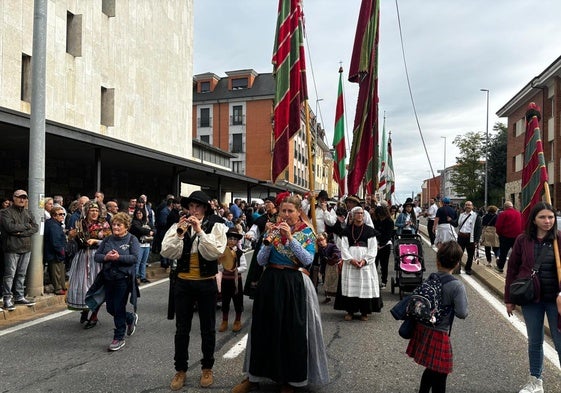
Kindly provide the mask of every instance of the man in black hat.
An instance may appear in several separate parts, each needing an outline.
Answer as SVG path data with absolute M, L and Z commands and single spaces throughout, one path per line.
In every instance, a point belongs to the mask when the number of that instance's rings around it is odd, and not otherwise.
M 217 291 L 215 276 L 218 271 L 218 259 L 225 250 L 227 239 L 227 228 L 220 217 L 213 213 L 210 203 L 210 198 L 202 191 L 195 191 L 187 198 L 181 198 L 182 215 L 178 223 L 173 225 L 166 233 L 162 243 L 161 256 L 177 260 L 176 276 L 173 281 L 173 295 L 171 299 L 176 319 L 175 350 L 175 367 L 176 373 L 170 385 L 171 390 L 180 390 L 184 387 L 188 365 L 188 347 L 195 302 L 197 302 L 200 325 L 203 357 L 201 361 L 202 371 L 200 387 L 208 387 L 213 384 L 213 375 L 212 371 L 216 339 L 215 325 L 216 321 L 215 310 Z
M 257 255 L 261 247 L 263 234 L 268 231 L 268 225 L 276 224 L 278 214 L 276 196 L 268 196 L 262 200 L 264 200 L 265 213 L 257 218 L 252 226 L 245 236 L 246 239 L 256 242 L 252 258 L 249 267 L 244 288 L 244 294 L 252 298 L 253 298 L 256 287 L 263 270 L 263 267 L 257 263 Z
M 315 211 L 316 225 L 315 229 L 316 233 L 324 233 L 326 230 L 326 226 L 332 227 L 337 222 L 337 217 L 334 210 L 329 208 L 328 203 L 329 197 L 327 192 L 325 190 L 321 190 L 317 197 Z M 304 210 L 306 214 L 310 217 L 309 211 L 309 203 L 307 209 Z M 304 202 L 303 204 L 303 210 L 304 208 Z

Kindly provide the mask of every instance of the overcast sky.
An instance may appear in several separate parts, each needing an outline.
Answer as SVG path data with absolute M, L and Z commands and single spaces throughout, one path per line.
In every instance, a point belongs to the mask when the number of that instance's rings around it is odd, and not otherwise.
M 492 137 L 492 126 L 500 119 L 494 114 L 535 76 L 539 74 L 561 55 L 561 1 L 481 0 L 397 0 L 381 0 L 379 60 L 380 138 L 382 131 L 382 117 L 386 114 L 386 130 L 392 132 L 394 168 L 396 175 L 396 197 L 400 203 L 413 193 L 420 192 L 423 179 L 430 177 L 429 158 L 435 173 L 444 166 L 444 144 L 446 136 L 446 166 L 452 165 L 458 152 L 452 141 L 458 135 L 470 131 L 486 131 L 486 94 L 479 89 L 490 89 L 489 130 Z M 228 70 L 253 69 L 259 73 L 272 72 L 271 60 L 278 4 L 278 0 L 195 0 L 194 74 L 212 72 L 222 77 Z M 310 107 L 319 117 L 327 133 L 328 145 L 332 144 L 339 63 L 344 67 L 347 148 L 350 149 L 355 108 L 358 91 L 357 85 L 347 82 L 348 70 L 361 0 L 304 0 L 306 31 L 306 56 Z M 427 146 L 428 158 L 425 154 L 409 94 L 401 46 L 397 7 L 399 11 L 405 54 L 413 96 L 423 137 Z

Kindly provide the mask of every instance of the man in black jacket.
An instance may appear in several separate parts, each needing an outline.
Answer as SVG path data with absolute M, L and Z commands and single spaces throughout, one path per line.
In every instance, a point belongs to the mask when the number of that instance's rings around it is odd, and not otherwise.
M 15 310 L 14 302 L 12 298 L 12 292 L 16 295 L 15 304 L 19 304 L 30 306 L 34 304 L 25 298 L 24 293 L 24 284 L 31 254 L 31 236 L 38 231 L 38 226 L 30 211 L 26 207 L 28 196 L 25 190 L 16 190 L 13 195 L 13 205 L 0 211 L 0 218 L 2 238 L 2 247 L 5 257 L 5 268 L 3 280 L 3 300 L 4 308 L 10 311 Z

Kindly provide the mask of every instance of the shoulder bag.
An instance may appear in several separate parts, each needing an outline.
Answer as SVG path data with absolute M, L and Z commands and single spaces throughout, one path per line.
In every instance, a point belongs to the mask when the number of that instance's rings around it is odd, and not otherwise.
M 541 265 L 543 256 L 543 247 L 541 248 L 531 273 L 530 277 L 515 279 L 510 285 L 510 302 L 517 305 L 526 305 L 538 301 L 540 293 L 539 269 Z

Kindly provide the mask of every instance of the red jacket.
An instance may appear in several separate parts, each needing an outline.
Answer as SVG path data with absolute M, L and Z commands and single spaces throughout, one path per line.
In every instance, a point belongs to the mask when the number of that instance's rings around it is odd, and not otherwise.
M 510 238 L 515 238 L 523 232 L 522 216 L 520 212 L 513 208 L 507 208 L 499 214 L 496 223 L 496 231 L 499 236 Z

